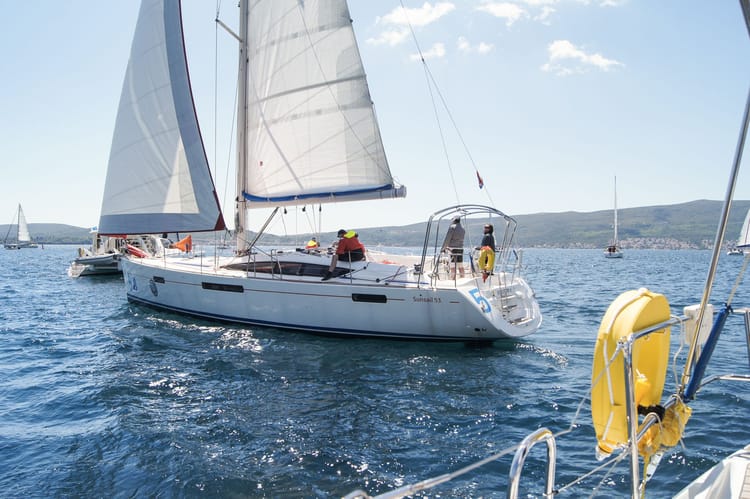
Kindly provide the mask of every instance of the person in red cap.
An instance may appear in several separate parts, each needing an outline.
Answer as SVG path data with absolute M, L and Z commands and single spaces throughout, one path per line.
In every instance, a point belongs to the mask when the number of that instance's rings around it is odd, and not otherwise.
M 342 229 L 338 231 L 337 236 L 339 239 L 335 253 L 332 258 L 330 267 L 325 273 L 322 280 L 325 281 L 330 279 L 339 259 L 350 262 L 360 261 L 365 259 L 365 247 L 358 239 L 357 233 L 353 231 L 347 231 Z

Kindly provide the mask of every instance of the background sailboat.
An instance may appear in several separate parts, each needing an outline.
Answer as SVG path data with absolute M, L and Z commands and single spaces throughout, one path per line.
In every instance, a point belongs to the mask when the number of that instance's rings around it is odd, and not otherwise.
M 744 220 L 740 235 L 736 244 L 731 246 L 728 250 L 726 254 L 733 255 L 742 255 L 746 253 L 750 247 L 750 211 L 748 211 Z
M 614 215 L 613 224 L 613 238 L 610 244 L 604 249 L 604 256 L 607 258 L 623 258 L 623 253 L 619 245 L 618 234 L 618 221 L 617 198 L 616 178 L 615 176 L 614 185 L 614 204 L 613 217 Z
M 32 241 L 29 231 L 27 222 L 20 204 L 18 206 L 16 221 L 16 229 L 17 227 L 15 242 L 10 237 L 10 235 L 13 224 L 10 226 L 4 242 L 4 248 L 9 249 L 36 248 L 39 246 Z

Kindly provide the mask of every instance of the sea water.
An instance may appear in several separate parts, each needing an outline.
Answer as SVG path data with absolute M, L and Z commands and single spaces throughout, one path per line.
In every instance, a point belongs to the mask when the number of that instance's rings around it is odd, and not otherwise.
M 0 492 L 7 497 L 339 497 L 360 488 L 374 494 L 457 470 L 514 445 L 531 432 L 543 426 L 557 433 L 572 427 L 572 431 L 558 438 L 556 485 L 567 496 L 622 497 L 630 493 L 626 461 L 571 488 L 564 487 L 598 464 L 587 396 L 591 381 L 591 364 L 597 330 L 609 303 L 623 291 L 644 287 L 667 295 L 675 315 L 700 300 L 711 254 L 706 251 L 627 250 L 622 260 L 605 259 L 601 250 L 528 249 L 523 252 L 524 273 L 536 292 L 545 319 L 540 331 L 521 341 L 499 341 L 490 346 L 326 337 L 207 321 L 160 312 L 127 303 L 122 277 L 69 279 L 65 271 L 77 248 L 69 246 L 46 246 L 42 249 L 0 250 Z M 648 497 L 668 497 L 732 451 L 750 442 L 750 392 L 744 384 L 719 382 L 706 386 L 697 396 L 682 444 L 668 451 L 647 488 Z M 512 454 L 423 494 L 428 497 L 505 497 Z M 747 349 L 740 317 L 731 316 L 706 374 L 748 373 Z M 539 496 L 543 493 L 545 449 L 542 444 L 532 450 L 521 477 L 522 495 Z M 711 301 L 717 305 L 726 300 L 744 259 L 722 255 Z M 735 308 L 750 304 L 750 284 L 741 283 L 735 297 Z M 673 353 L 678 351 L 680 327 L 672 328 Z M 670 367 L 666 387 L 673 390 L 677 371 Z

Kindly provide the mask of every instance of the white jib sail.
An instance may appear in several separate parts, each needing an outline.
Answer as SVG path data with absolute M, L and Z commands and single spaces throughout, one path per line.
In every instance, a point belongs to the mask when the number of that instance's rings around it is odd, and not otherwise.
M 216 230 L 225 228 L 207 161 L 192 99 L 185 54 L 179 0 L 144 0 L 141 5 L 122 91 L 112 143 L 99 225 L 100 234 L 121 234 Z

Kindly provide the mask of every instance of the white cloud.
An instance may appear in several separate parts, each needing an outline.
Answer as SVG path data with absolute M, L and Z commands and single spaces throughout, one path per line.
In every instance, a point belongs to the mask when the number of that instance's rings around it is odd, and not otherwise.
M 410 24 L 413 26 L 425 26 L 434 22 L 455 9 L 455 4 L 448 2 L 442 2 L 432 5 L 426 1 L 421 8 L 409 8 L 397 7 L 388 14 L 377 20 L 378 23 L 398 25 L 399 26 L 407 26 Z
M 538 15 L 533 18 L 543 24 L 550 24 L 549 20 L 551 16 L 556 10 L 555 8 L 548 6 L 543 6 L 541 11 Z
M 418 61 L 422 59 L 422 58 L 427 59 L 441 58 L 445 56 L 446 52 L 445 47 L 443 43 L 435 43 L 430 49 L 422 53 L 422 55 L 418 54 L 412 54 L 410 57 L 411 60 Z
M 476 10 L 487 13 L 494 16 L 505 20 L 506 25 L 510 26 L 523 17 L 528 17 L 529 15 L 527 11 L 517 4 L 508 2 L 488 2 L 476 7 Z
M 394 46 L 403 42 L 409 36 L 409 30 L 405 28 L 400 29 L 396 29 L 383 31 L 375 38 L 368 39 L 367 42 L 374 45 L 385 45 Z
M 483 42 L 480 42 L 476 49 L 478 53 L 483 54 L 490 52 L 494 47 L 494 45 Z
M 374 45 L 383 45 L 394 46 L 400 44 L 408 38 L 409 34 L 409 26 L 423 27 L 429 25 L 455 9 L 455 4 L 448 2 L 440 2 L 434 5 L 426 2 L 419 8 L 408 8 L 398 7 L 394 9 L 389 13 L 382 17 L 377 18 L 376 23 L 384 27 L 384 30 L 378 36 L 368 39 L 367 42 Z
M 541 6 L 545 6 L 554 5 L 560 3 L 560 0 L 523 0 L 523 4 L 524 3 L 528 5 L 537 7 Z
M 526 18 L 546 24 L 550 24 L 550 17 L 564 4 L 577 3 L 585 5 L 597 5 L 601 7 L 616 7 L 624 5 L 629 0 L 486 0 L 475 9 L 505 20 L 506 25 L 510 26 L 521 19 Z
M 548 62 L 543 65 L 541 69 L 547 72 L 552 72 L 558 75 L 563 76 L 576 73 L 584 73 L 591 69 L 598 69 L 602 71 L 608 71 L 624 65 L 616 60 L 608 59 L 598 53 L 588 54 L 583 50 L 577 47 L 568 40 L 557 40 L 548 45 Z
M 489 43 L 481 42 L 473 47 L 465 37 L 462 36 L 457 39 L 457 46 L 460 51 L 466 53 L 475 53 L 484 54 L 488 53 L 494 49 L 494 45 Z

